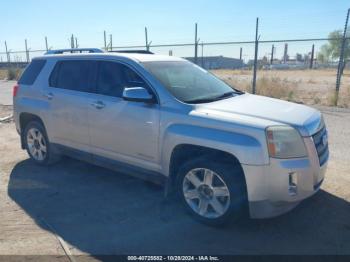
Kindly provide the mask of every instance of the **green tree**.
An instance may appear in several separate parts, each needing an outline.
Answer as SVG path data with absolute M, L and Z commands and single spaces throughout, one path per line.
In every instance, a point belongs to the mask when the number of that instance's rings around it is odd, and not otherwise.
M 329 38 L 328 43 L 324 44 L 321 48 L 319 53 L 318 54 L 318 60 L 322 62 L 328 62 L 334 60 L 332 61 L 339 59 L 341 51 L 343 33 L 340 29 L 335 31 L 331 32 L 328 37 Z M 344 70 L 347 61 L 350 57 L 350 40 L 346 40 L 344 55 L 344 61 L 342 70 L 343 68 Z M 350 37 L 350 28 L 348 31 L 347 29 L 346 37 Z

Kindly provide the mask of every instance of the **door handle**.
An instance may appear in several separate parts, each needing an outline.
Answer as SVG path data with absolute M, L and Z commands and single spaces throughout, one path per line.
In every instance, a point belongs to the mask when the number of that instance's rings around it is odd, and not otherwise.
M 97 109 L 101 109 L 105 107 L 105 104 L 101 101 L 97 101 L 90 104 L 95 107 Z
M 45 94 L 44 93 L 44 98 L 45 96 L 48 100 L 52 100 L 54 96 L 54 94 L 50 92 Z

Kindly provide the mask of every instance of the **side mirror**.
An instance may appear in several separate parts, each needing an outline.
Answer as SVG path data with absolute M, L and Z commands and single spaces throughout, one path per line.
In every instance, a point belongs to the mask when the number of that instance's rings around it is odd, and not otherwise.
M 142 87 L 134 87 L 130 88 L 125 88 L 123 92 L 123 99 L 127 101 L 141 102 L 148 103 L 154 103 L 155 101 L 154 97 L 144 88 Z

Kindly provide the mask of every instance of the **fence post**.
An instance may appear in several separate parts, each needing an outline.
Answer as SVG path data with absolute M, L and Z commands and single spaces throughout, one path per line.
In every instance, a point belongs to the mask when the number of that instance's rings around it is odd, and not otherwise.
M 110 51 L 113 51 L 113 37 L 111 33 L 110 36 Z
M 6 40 L 5 42 L 5 49 L 7 57 L 7 61 L 9 65 L 10 63 L 10 55 L 8 51 L 7 44 Z
M 107 41 L 106 36 L 106 32 L 104 29 L 104 50 L 107 51 Z
M 149 51 L 148 35 L 147 27 L 145 27 L 145 46 L 147 51 Z
M 243 60 L 242 59 L 243 51 L 242 47 L 240 47 L 240 51 L 239 58 L 241 64 L 240 65 L 242 68 L 243 66 Z
M 26 59 L 27 63 L 29 63 L 29 51 L 27 45 L 27 39 L 25 39 L 25 45 Z
M 340 86 L 342 71 L 343 64 L 346 39 L 346 35 L 348 22 L 349 19 L 350 9 L 349 7 L 347 14 L 344 30 L 342 39 L 340 56 L 339 58 L 337 74 L 336 85 L 335 104 L 335 106 L 337 106 Z
M 48 41 L 46 35 L 45 38 L 46 51 L 48 51 Z
M 314 45 L 313 43 L 311 53 L 311 57 L 310 62 L 309 69 L 312 69 L 313 68 L 314 60 Z
M 203 69 L 204 65 L 204 44 L 202 40 L 201 47 L 201 66 Z
M 195 23 L 195 44 L 194 42 L 195 46 L 195 48 L 194 52 L 195 50 L 194 59 L 194 63 L 197 64 L 198 54 L 198 45 L 197 30 L 197 23 Z
M 283 63 L 286 64 L 288 60 L 288 43 L 285 43 L 284 48 Z
M 71 38 L 71 48 L 74 49 L 74 37 L 72 33 Z
M 271 54 L 270 65 L 274 64 L 273 63 L 274 55 L 274 45 L 272 45 Z
M 256 27 L 255 44 L 255 49 L 254 62 L 253 75 L 252 92 L 254 95 L 256 92 L 256 79 L 258 59 L 258 32 L 259 18 L 256 18 Z

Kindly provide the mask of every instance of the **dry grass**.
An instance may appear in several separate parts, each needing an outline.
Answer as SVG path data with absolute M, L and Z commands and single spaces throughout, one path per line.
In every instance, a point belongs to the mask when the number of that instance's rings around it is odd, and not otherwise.
M 270 97 L 284 99 L 286 100 L 293 101 L 294 92 L 289 82 L 285 79 L 281 80 L 281 79 L 277 77 L 267 78 L 266 76 L 262 76 L 264 77 L 258 78 L 256 88 L 257 94 Z
M 291 101 L 313 105 L 315 104 L 322 105 L 334 105 L 336 100 L 335 93 L 336 69 L 321 69 L 317 70 L 259 70 L 257 76 L 257 86 L 256 90 L 258 94 Z M 252 71 L 246 70 L 212 70 L 213 73 L 230 85 L 244 91 L 251 92 L 252 75 Z M 343 107 L 350 107 L 350 70 L 346 70 L 343 75 L 339 95 L 338 106 Z
M 1 69 L 0 72 L 0 80 L 5 80 L 3 79 L 10 80 L 18 80 L 23 70 L 24 69 L 18 68 L 10 68 L 8 69 Z
M 339 92 L 338 101 L 338 106 L 349 108 L 350 106 L 350 81 L 347 81 L 346 84 L 343 80 L 342 82 L 342 86 Z
M 8 79 L 7 78 L 7 70 L 5 70 L 1 69 L 0 72 L 0 80 Z

